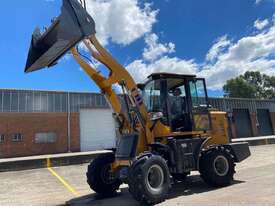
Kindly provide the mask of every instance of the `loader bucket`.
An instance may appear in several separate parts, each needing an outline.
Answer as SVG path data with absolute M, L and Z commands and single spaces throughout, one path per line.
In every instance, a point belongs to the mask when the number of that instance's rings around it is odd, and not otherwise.
M 33 33 L 25 70 L 26 73 L 34 71 L 41 69 L 45 67 L 50 67 L 56 64 L 59 59 L 69 50 L 82 40 L 87 37 L 95 33 L 95 23 L 91 16 L 87 12 L 77 0 L 63 0 L 63 3 L 61 11 L 61 15 L 51 22 L 53 24 L 42 33 L 40 29 L 37 27 Z

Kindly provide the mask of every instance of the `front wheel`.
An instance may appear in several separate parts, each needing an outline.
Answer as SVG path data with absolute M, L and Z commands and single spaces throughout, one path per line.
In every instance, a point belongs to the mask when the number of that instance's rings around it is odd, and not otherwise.
M 115 162 L 115 157 L 113 153 L 105 153 L 107 154 L 102 154 L 96 157 L 91 163 L 88 167 L 88 170 L 86 174 L 87 178 L 87 182 L 92 190 L 99 194 L 105 195 L 109 195 L 113 194 L 117 189 L 118 191 L 120 184 L 121 186 L 121 181 L 115 177 L 115 176 L 111 171 L 111 163 Z
M 128 183 L 130 192 L 136 200 L 142 203 L 148 204 L 148 205 L 160 203 L 160 202 L 164 201 L 168 193 L 170 186 L 170 177 L 169 170 L 167 166 L 166 161 L 161 157 L 157 155 L 149 155 L 137 160 L 130 169 L 129 179 Z
M 200 161 L 200 173 L 202 178 L 205 182 L 211 186 L 220 187 L 229 185 L 232 182 L 234 173 L 235 173 L 235 165 L 232 154 L 227 150 L 224 147 L 220 146 L 222 147 L 217 147 L 207 151 L 206 152 L 202 154 Z

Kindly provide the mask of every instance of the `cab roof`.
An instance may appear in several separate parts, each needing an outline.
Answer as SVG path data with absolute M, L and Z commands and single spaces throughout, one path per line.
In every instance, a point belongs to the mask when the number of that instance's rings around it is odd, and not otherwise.
M 182 79 L 191 78 L 195 78 L 196 76 L 197 75 L 182 74 L 170 73 L 166 73 L 163 72 L 159 73 L 153 73 L 147 77 L 149 78 L 147 79 L 153 79 L 168 78 L 177 78 Z

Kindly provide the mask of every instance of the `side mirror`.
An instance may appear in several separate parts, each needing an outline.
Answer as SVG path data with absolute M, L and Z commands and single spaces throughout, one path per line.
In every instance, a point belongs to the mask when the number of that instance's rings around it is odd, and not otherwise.
M 151 112 L 152 113 L 149 113 L 150 118 L 153 122 L 154 121 L 161 119 L 163 117 L 163 113 L 161 112 Z

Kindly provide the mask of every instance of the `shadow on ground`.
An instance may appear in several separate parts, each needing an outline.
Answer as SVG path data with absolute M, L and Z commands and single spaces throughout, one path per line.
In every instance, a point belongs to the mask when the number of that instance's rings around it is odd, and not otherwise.
M 92 194 L 73 199 L 67 202 L 66 203 L 67 206 L 141 206 L 138 202 L 134 200 L 130 193 L 128 192 L 128 188 L 122 188 L 120 192 L 118 192 L 115 196 L 109 197 L 106 198 L 96 194 Z M 204 183 L 201 179 L 199 175 L 196 175 L 187 177 L 186 182 L 179 182 L 173 185 L 173 186 L 170 192 L 168 199 L 172 199 L 177 197 L 180 196 L 185 196 L 216 190 L 217 188 L 210 187 Z M 243 181 L 235 180 L 234 180 L 233 184 L 238 184 L 243 183 Z

